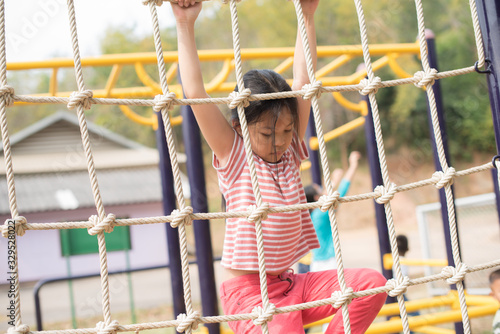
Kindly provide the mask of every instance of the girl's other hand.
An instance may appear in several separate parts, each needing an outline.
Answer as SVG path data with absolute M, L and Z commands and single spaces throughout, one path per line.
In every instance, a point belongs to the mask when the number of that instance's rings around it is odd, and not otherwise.
M 305 16 L 310 16 L 314 15 L 319 3 L 319 0 L 300 0 L 301 4 L 303 13 Z
M 202 7 L 202 3 L 194 0 L 178 0 L 178 3 L 171 2 L 172 9 L 177 22 L 180 23 L 194 23 L 196 20 L 200 12 Z

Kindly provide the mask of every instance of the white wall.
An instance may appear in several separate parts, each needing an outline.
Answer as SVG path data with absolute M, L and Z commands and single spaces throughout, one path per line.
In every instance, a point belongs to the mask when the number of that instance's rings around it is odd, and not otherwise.
M 19 277 L 21 282 L 34 281 L 64 276 L 68 274 L 66 259 L 61 254 L 59 230 L 28 230 L 24 236 L 17 238 Z M 151 266 L 166 265 L 168 261 L 165 226 L 164 224 L 147 224 L 149 225 L 134 226 L 130 227 L 132 248 L 129 254 L 131 268 L 141 268 Z M 30 214 L 25 215 L 29 223 L 44 223 L 65 220 L 85 220 L 96 212 L 94 208 Z M 163 215 L 161 203 L 149 203 L 123 206 L 112 206 L 106 207 L 106 213 L 113 213 L 117 216 L 135 218 Z M 71 275 L 84 275 L 100 272 L 99 254 L 87 254 L 70 257 Z M 126 269 L 126 261 L 125 252 L 121 251 L 108 252 L 108 270 L 113 271 Z M 0 272 L 7 273 L 7 239 L 0 237 L 0 253 L 6 260 L 0 260 Z M 2 222 L 10 217 L 0 217 Z

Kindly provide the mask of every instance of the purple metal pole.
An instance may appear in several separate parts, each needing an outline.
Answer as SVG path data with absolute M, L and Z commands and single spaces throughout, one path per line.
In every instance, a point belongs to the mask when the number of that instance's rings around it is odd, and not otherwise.
M 365 133 L 367 154 L 372 182 L 373 189 L 379 185 L 383 185 L 383 180 L 381 171 L 374 126 L 371 106 L 368 95 L 361 98 L 366 102 L 369 111 L 365 117 Z M 379 247 L 380 251 L 381 271 L 385 278 L 389 279 L 393 278 L 392 270 L 385 269 L 383 265 L 383 254 L 392 253 L 391 248 L 384 205 L 379 204 L 374 201 L 375 209 L 376 227 L 377 225 Z M 397 301 L 395 297 L 388 296 L 386 302 L 387 303 L 393 303 Z M 364 68 L 364 64 L 360 64 L 357 69 L 358 71 Z
M 311 109 L 311 113 L 310 115 L 306 133 L 306 137 L 308 140 L 307 145 L 309 153 L 309 159 L 311 163 L 311 170 L 312 182 L 318 185 L 322 186 L 322 181 L 320 164 L 319 159 L 318 150 L 313 150 L 310 148 L 309 141 L 311 137 L 316 137 L 317 135 L 316 131 L 315 126 L 314 116 Z
M 485 48 L 485 55 L 488 60 L 487 66 L 487 70 L 482 73 L 486 73 L 489 91 L 490 102 L 492 113 L 496 141 L 497 155 L 500 154 L 500 81 L 499 77 L 500 73 L 500 5 L 499 1 L 485 0 L 476 0 L 477 7 L 480 25 L 483 37 L 483 41 Z M 493 168 L 492 173 L 494 184 L 494 189 L 496 196 L 497 210 L 500 219 L 500 197 L 498 181 L 498 170 Z
M 444 189 L 439 189 L 439 195 L 441 206 L 441 212 L 444 232 L 448 264 L 451 266 L 455 266 L 453 255 L 452 242 L 450 232 L 450 223 L 448 213 L 448 206 Z M 439 80 L 437 80 L 432 87 L 434 93 L 438 117 L 438 121 L 441 135 L 444 153 L 447 161 L 449 161 L 448 142 L 444 116 L 444 110 Z M 430 30 L 426 30 L 426 37 L 428 53 L 428 59 L 430 67 L 438 70 L 437 54 L 435 44 L 434 33 Z M 435 169 L 438 171 L 442 171 L 435 139 L 432 121 L 431 118 L 431 111 L 429 103 L 427 103 L 428 117 L 428 122 L 432 141 Z M 457 334 L 461 334 L 464 332 L 463 325 L 461 322 L 455 322 L 455 330 Z M 453 200 L 454 198 L 454 190 L 452 185 L 451 189 Z M 457 225 L 457 232 L 458 244 L 460 245 L 458 229 Z M 456 285 L 451 285 L 451 289 L 456 290 Z M 456 220 L 458 216 L 455 209 Z M 465 282 L 463 282 L 465 289 Z
M 201 145 L 200 130 L 190 106 L 182 106 L 181 111 L 183 119 L 182 125 L 184 142 L 187 158 L 187 169 L 190 186 L 191 198 L 191 204 L 194 213 L 208 212 L 208 207 L 202 148 Z M 210 221 L 194 220 L 193 223 L 196 248 L 196 255 L 198 267 L 203 315 L 206 316 L 213 316 L 218 315 L 218 303 L 213 261 L 213 254 L 211 240 Z M 220 334 L 220 326 L 218 322 L 213 324 L 204 324 L 208 329 L 210 334 Z
M 167 238 L 167 242 L 171 281 L 171 285 L 173 301 L 174 318 L 181 313 L 186 313 L 186 310 L 184 301 L 182 272 L 180 252 L 179 238 L 177 229 L 172 228 L 169 224 L 165 224 Z M 162 187 L 163 209 L 165 215 L 170 215 L 173 210 L 176 209 L 176 200 L 174 188 L 174 183 L 169 152 L 167 147 L 163 122 L 161 114 L 157 113 L 158 125 L 156 132 L 157 147 L 159 152 L 160 162 L 159 164 L 161 177 Z

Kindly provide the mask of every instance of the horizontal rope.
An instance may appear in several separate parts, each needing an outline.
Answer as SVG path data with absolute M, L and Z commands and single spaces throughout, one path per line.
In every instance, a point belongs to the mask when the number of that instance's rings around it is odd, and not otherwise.
M 255 208 L 250 208 L 250 210 L 235 212 L 190 213 L 184 211 L 181 217 L 176 210 L 173 215 L 141 218 L 113 219 L 113 226 L 126 226 L 161 223 L 170 223 L 174 222 L 174 228 L 182 220 L 188 218 L 191 220 L 205 220 L 235 218 L 247 218 L 255 214 L 264 215 L 263 208 L 259 208 L 260 212 L 256 212 Z M 333 194 L 333 198 L 321 197 L 319 201 L 310 203 L 304 203 L 300 204 L 265 208 L 268 214 L 290 212 L 300 210 L 309 210 L 319 208 L 327 209 L 328 207 L 336 205 L 340 203 L 347 203 L 371 199 L 376 199 L 385 195 L 378 188 L 377 191 L 357 195 L 353 195 L 336 198 Z M 27 223 L 23 222 L 22 230 L 44 230 L 61 229 L 94 228 L 96 223 L 88 221 L 68 222 L 32 223 Z M 391 189 L 391 194 L 408 191 L 427 186 L 439 184 L 442 180 L 436 177 L 436 172 L 431 178 L 400 186 L 393 186 Z M 488 170 L 493 168 L 493 164 L 489 162 L 482 165 L 455 172 L 455 177 L 460 177 Z
M 255 309 L 255 312 L 243 314 L 235 315 L 196 317 L 196 322 L 200 324 L 217 323 L 242 320 L 255 320 L 262 319 L 264 312 L 266 317 L 270 316 L 270 310 L 274 310 L 274 314 L 279 314 L 308 309 L 310 308 L 335 304 L 338 300 L 338 296 L 330 298 L 289 306 L 273 309 L 271 306 L 267 313 L 262 310 Z M 116 327 L 117 332 L 135 331 L 139 331 L 162 328 L 177 327 L 186 323 L 185 319 L 181 317 L 181 319 L 168 321 L 144 323 L 127 325 L 120 325 Z M 441 273 L 405 281 L 403 286 L 413 286 L 443 280 L 447 280 L 453 277 L 452 273 L 445 267 Z M 359 298 L 382 293 L 390 293 L 395 287 L 390 283 L 383 286 L 362 291 L 348 292 L 344 296 L 347 303 L 351 299 Z M 39 331 L 30 331 L 35 334 L 98 334 L 97 328 L 86 328 L 84 329 L 78 329 Z M 500 260 L 496 260 L 473 266 L 464 266 L 467 274 L 500 266 Z
M 140 106 L 156 106 L 159 99 L 126 99 L 104 98 L 87 98 L 86 103 L 102 105 L 117 105 Z M 311 95 L 311 89 L 309 86 L 299 90 L 286 92 L 259 94 L 253 94 L 246 98 L 246 101 L 269 100 L 296 97 L 307 97 Z M 169 106 L 178 105 L 223 104 L 230 104 L 234 102 L 234 96 L 227 96 L 229 97 L 215 98 L 181 99 L 167 99 L 170 103 Z M 26 95 L 14 95 L 11 97 L 14 102 L 37 103 L 62 104 L 68 104 L 74 101 L 71 97 L 55 97 L 51 96 L 43 97 L 38 97 Z M 331 86 L 319 87 L 314 88 L 314 94 L 341 92 L 363 91 L 366 87 L 364 80 L 363 83 L 352 85 Z M 410 78 L 399 79 L 377 82 L 377 88 L 385 88 L 408 84 L 419 84 L 422 79 L 420 73 L 415 76 Z M 435 79 L 441 79 L 475 72 L 474 66 L 464 68 L 450 71 L 441 72 L 434 74 Z

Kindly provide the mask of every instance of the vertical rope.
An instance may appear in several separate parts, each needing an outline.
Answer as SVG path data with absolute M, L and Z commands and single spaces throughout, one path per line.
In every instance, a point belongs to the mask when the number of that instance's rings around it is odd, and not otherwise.
M 375 91 L 372 90 L 369 94 L 369 98 L 372 109 L 374 127 L 375 131 L 378 153 L 383 180 L 384 189 L 389 189 L 391 186 L 386 159 L 380 119 L 377 101 L 375 95 Z M 355 5 L 359 21 L 361 41 L 362 45 L 363 55 L 368 77 L 368 82 L 372 83 L 376 82 L 371 62 L 371 58 L 369 49 L 366 24 L 361 0 L 355 0 Z M 392 255 L 396 271 L 396 276 L 397 282 L 404 282 L 399 259 L 399 255 L 396 238 L 396 233 L 394 225 L 390 199 L 384 203 L 384 207 L 386 216 Z M 404 302 L 404 298 L 401 293 L 397 298 L 403 326 L 403 330 L 405 334 L 410 334 L 407 312 Z
M 432 88 L 432 83 L 426 85 L 426 91 L 430 107 L 433 130 L 441 168 L 444 173 L 448 173 L 450 169 L 445 155 L 439 123 L 437 110 L 434 92 Z M 447 205 L 450 232 L 452 244 L 452 250 L 455 268 L 462 266 L 459 250 L 455 212 L 453 195 L 450 182 L 444 186 Z M 431 69 L 429 65 L 427 54 L 427 46 L 425 36 L 425 27 L 423 7 L 421 0 L 415 0 L 417 15 L 422 66 L 425 73 L 430 73 Z M 456 283 L 457 289 L 459 296 L 460 305 L 465 333 L 470 333 L 470 325 L 467 308 L 463 283 L 461 281 Z
M 238 115 L 242 131 L 247 161 L 251 177 L 251 181 L 254 195 L 256 200 L 256 206 L 261 207 L 263 203 L 258 182 L 257 176 L 247 123 L 243 105 L 239 104 L 237 107 Z M 261 218 L 258 218 L 255 222 L 257 250 L 258 254 L 259 270 L 260 284 L 263 308 L 266 311 L 269 307 L 269 302 L 266 271 L 264 251 L 264 242 Z M 231 0 L 230 5 L 233 39 L 233 45 L 235 61 L 235 68 L 238 90 L 241 94 L 245 89 L 243 79 L 240 43 L 239 38 L 239 31 L 236 0 Z M 261 326 L 264 334 L 268 334 L 268 327 L 267 322 L 263 322 Z
M 7 103 L 7 97 L 5 94 L 0 100 L 0 121 L 2 140 L 6 171 L 6 175 L 10 210 L 12 219 L 15 220 L 18 216 L 18 212 L 15 185 L 10 140 L 6 115 Z M 7 74 L 5 24 L 5 5 L 4 0 L 0 0 L 0 87 L 7 87 Z M 10 271 L 16 272 L 14 279 L 15 293 L 14 291 L 15 314 L 15 326 L 18 327 L 22 324 L 19 280 L 18 259 L 18 254 L 17 247 L 14 247 L 14 269 Z M 17 246 L 17 237 L 14 233 L 14 241 Z
M 477 10 L 476 1 L 474 0 L 469 0 L 470 7 L 471 11 L 471 15 L 472 19 L 476 45 L 478 56 L 478 68 L 484 66 L 485 59 L 484 48 L 480 26 Z
M 318 98 L 315 94 L 311 100 L 318 141 L 324 180 L 327 188 L 327 192 L 330 197 L 334 194 L 334 190 L 330 180 L 330 172 L 320 113 Z M 342 293 L 345 294 L 349 291 L 345 279 L 343 262 L 337 221 L 334 206 L 328 209 L 337 264 L 337 274 L 340 288 Z M 294 0 L 300 34 L 304 51 L 308 74 L 310 82 L 313 83 L 316 81 L 315 76 L 313 62 L 309 46 L 309 43 L 300 0 Z M 348 308 L 348 303 L 342 304 L 342 313 L 345 333 L 351 333 L 350 322 L 350 318 Z
M 86 158 L 88 171 L 97 212 L 100 221 L 105 220 L 105 212 L 98 184 L 91 148 L 88 130 L 84 112 L 84 107 L 82 103 L 77 103 L 76 110 L 79 122 L 83 146 Z M 110 299 L 108 274 L 107 255 L 104 231 L 97 234 L 100 261 L 102 304 L 102 308 L 104 320 L 108 326 L 111 322 Z M 73 0 L 67 0 L 72 41 L 74 61 L 76 79 L 79 92 L 83 92 L 86 90 L 83 77 L 78 40 L 76 18 L 74 4 Z
M 168 110 L 169 105 L 162 107 L 160 112 L 163 120 L 167 144 L 170 156 L 174 181 L 175 190 L 178 204 L 181 212 L 189 212 L 190 208 L 186 206 L 183 190 L 174 138 Z M 194 312 L 191 297 L 191 288 L 189 268 L 187 243 L 186 228 L 185 226 L 190 217 L 185 216 L 184 221 L 178 225 L 178 229 L 180 244 L 181 261 L 186 312 L 188 317 L 193 316 Z M 160 30 L 159 26 L 157 10 L 154 2 L 146 3 L 149 7 L 152 19 L 154 39 L 159 73 L 162 90 L 168 97 L 169 91 L 167 81 L 165 65 L 162 48 Z M 186 333 L 192 333 L 192 327 L 187 325 Z

